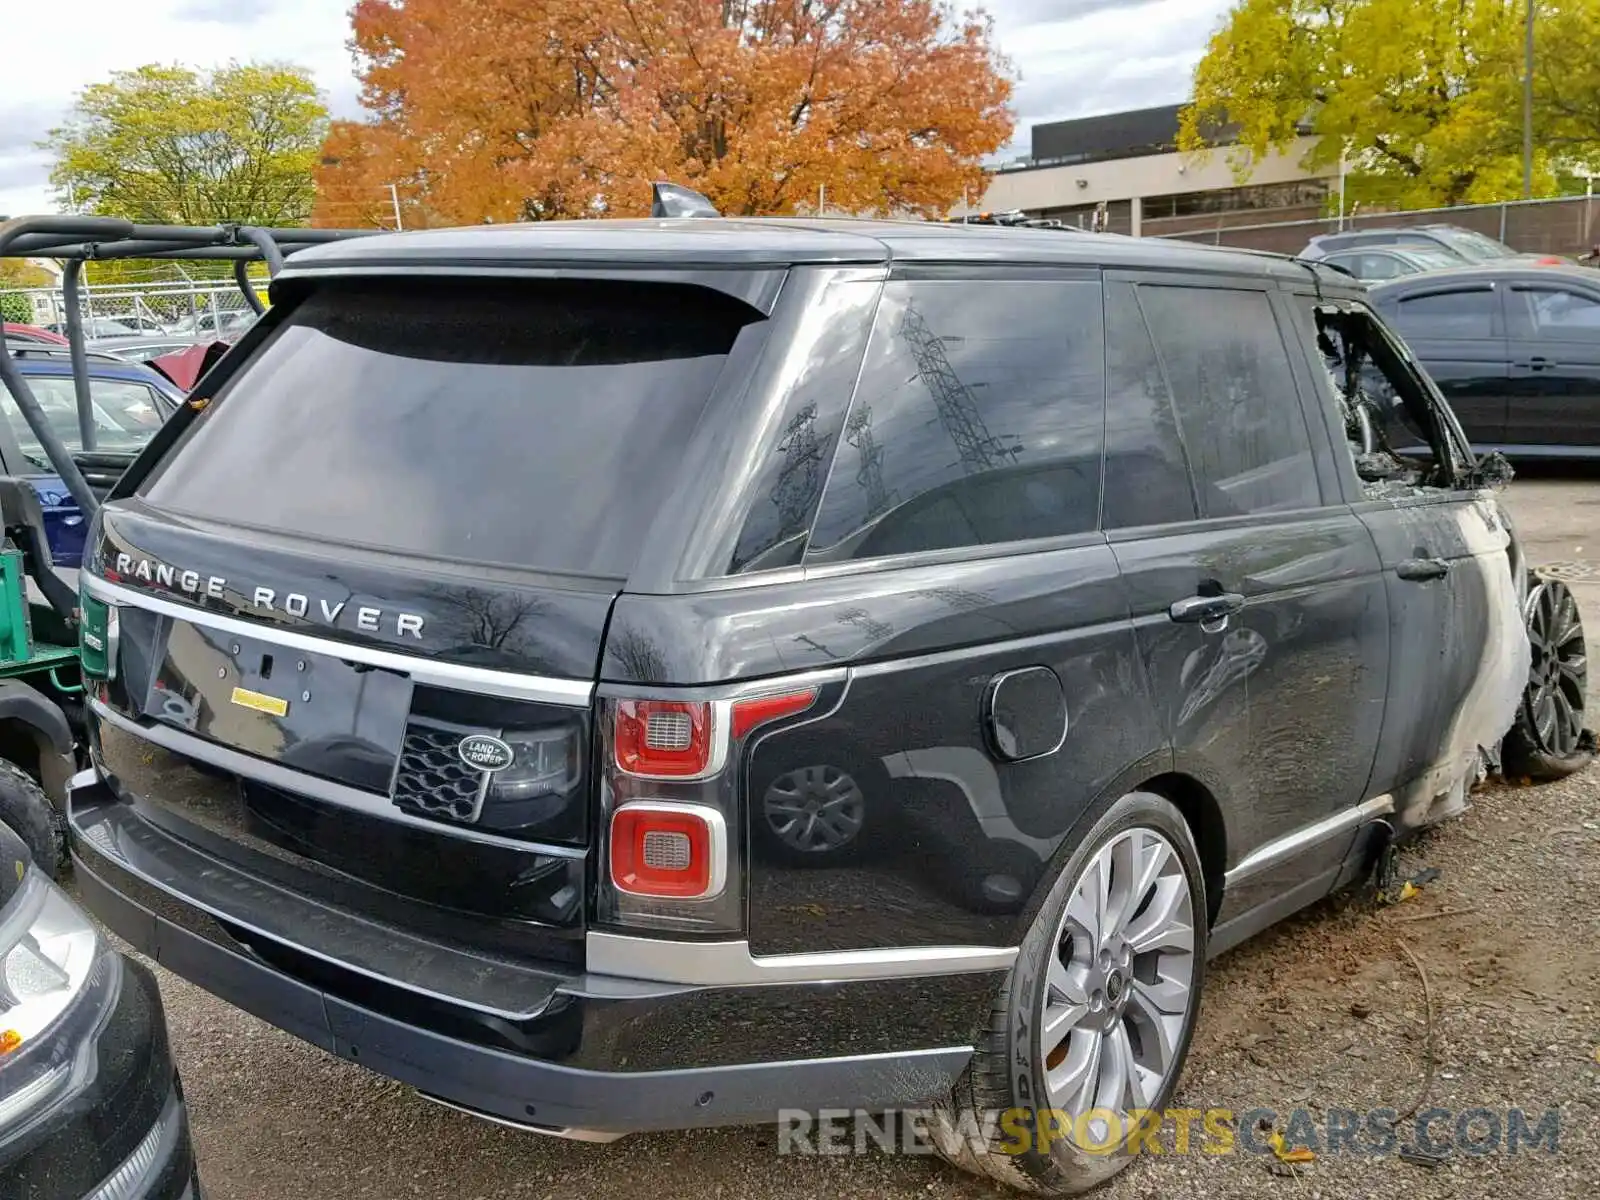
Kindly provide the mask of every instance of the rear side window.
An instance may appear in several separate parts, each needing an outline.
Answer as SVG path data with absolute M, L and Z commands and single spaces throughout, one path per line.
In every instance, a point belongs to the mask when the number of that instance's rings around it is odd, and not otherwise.
M 1473 339 L 1493 337 L 1495 294 L 1490 289 L 1480 289 L 1433 293 L 1402 299 L 1396 308 L 1395 320 L 1404 336 L 1409 339 Z
M 884 288 L 854 399 L 814 528 L 807 561 L 835 561 L 1067 535 L 1096 529 L 1099 511 L 1104 400 L 1104 359 L 1100 284 L 1094 279 L 997 281 L 893 281 Z
M 1216 517 L 1314 507 L 1321 502 L 1308 430 L 1284 343 L 1266 293 L 1253 291 L 1144 285 L 1138 292 L 1176 407 L 1179 428 L 1197 487 L 1203 517 Z
M 1105 449 L 1104 526 L 1107 530 L 1194 520 L 1198 515 L 1193 489 L 1166 382 L 1132 284 L 1117 281 L 1106 285 L 1107 403 Z
M 715 292 L 666 284 L 586 282 L 492 284 L 415 280 L 324 286 L 300 304 L 140 490 L 151 505 L 279 532 L 424 556 L 600 576 L 625 577 L 654 515 L 675 483 L 675 470 L 735 337 L 755 311 Z

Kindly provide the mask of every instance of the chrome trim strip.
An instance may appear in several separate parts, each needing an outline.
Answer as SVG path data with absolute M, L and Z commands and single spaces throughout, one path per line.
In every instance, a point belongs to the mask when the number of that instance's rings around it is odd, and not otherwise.
M 456 825 L 432 821 L 406 813 L 393 804 L 390 798 L 332 782 L 239 752 L 167 726 L 142 724 L 114 711 L 93 696 L 88 703 L 97 717 L 133 736 L 172 751 L 271 786 L 310 797 L 370 816 L 422 829 L 437 835 L 458 838 L 476 843 L 563 858 L 585 858 L 586 849 L 530 842 Z M 75 783 L 84 773 L 72 777 Z
M 914 669 L 947 665 L 978 657 L 1049 647 L 1073 639 L 1127 624 L 1122 620 L 1040 634 L 1035 634 L 935 651 L 905 657 L 873 660 L 852 665 L 848 668 L 854 676 L 871 677 Z
M 107 603 L 136 608 L 232 634 L 406 674 L 416 683 L 501 697 L 575 707 L 587 707 L 595 690 L 592 681 L 561 679 L 466 666 L 291 631 L 234 618 L 126 588 L 84 572 L 80 577 L 83 591 Z
M 915 947 L 754 956 L 747 941 L 689 942 L 592 931 L 586 935 L 586 970 L 591 974 L 696 986 L 735 986 L 886 979 L 1006 970 L 1012 965 L 1019 949 L 966 946 Z
M 556 1127 L 520 1122 L 480 1111 L 459 1103 L 414 1088 L 416 1096 L 445 1108 L 497 1125 L 523 1132 L 566 1140 L 598 1144 L 612 1143 L 628 1134 L 569 1127 Z
M 1225 874 L 1225 886 L 1231 886 L 1279 865 L 1322 842 L 1394 811 L 1393 796 L 1386 793 L 1334 814 L 1327 818 L 1289 833 L 1254 850 Z

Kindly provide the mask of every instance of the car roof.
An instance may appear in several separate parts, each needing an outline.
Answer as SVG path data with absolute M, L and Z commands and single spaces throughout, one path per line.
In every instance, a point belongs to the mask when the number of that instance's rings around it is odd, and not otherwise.
M 540 266 L 624 267 L 632 269 L 774 268 L 805 264 L 887 264 L 899 262 L 980 262 L 1073 266 L 1126 266 L 1247 274 L 1305 281 L 1310 264 L 1279 255 L 1156 238 L 1137 239 L 1113 234 L 907 220 L 709 217 L 668 219 L 571 221 L 482 226 L 373 235 L 307 248 L 289 260 L 279 278 L 380 269 Z M 1343 276 L 1326 269 L 1318 273 L 1325 284 L 1337 284 Z
M 126 382 L 146 383 L 155 386 L 165 394 L 175 394 L 173 384 L 159 373 L 141 364 L 91 355 L 88 360 L 88 373 L 90 377 Z M 47 357 L 18 355 L 14 360 L 21 373 L 26 375 L 70 378 L 72 373 L 70 359 L 64 355 Z
M 1566 281 L 1600 289 L 1600 272 L 1588 267 L 1562 264 L 1534 265 L 1525 260 L 1498 259 L 1479 264 L 1470 264 L 1428 271 L 1371 284 L 1368 293 L 1375 296 L 1418 288 L 1430 288 L 1440 284 L 1496 282 L 1539 282 Z

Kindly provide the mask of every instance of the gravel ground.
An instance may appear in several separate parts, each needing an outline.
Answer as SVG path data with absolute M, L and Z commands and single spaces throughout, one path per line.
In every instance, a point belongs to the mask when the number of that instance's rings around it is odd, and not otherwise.
M 1354 896 L 1322 902 L 1215 963 L 1177 1104 L 1195 1108 L 1306 1110 L 1319 1121 L 1332 1109 L 1408 1108 L 1422 1093 L 1431 1042 L 1434 1070 L 1422 1107 L 1525 1109 L 1535 1122 L 1549 1108 L 1560 1109 L 1559 1150 L 1452 1156 L 1432 1168 L 1391 1156 L 1323 1155 L 1293 1176 L 1274 1174 L 1260 1154 L 1146 1156 L 1097 1194 L 1111 1200 L 1160 1197 L 1433 1198 L 1580 1197 L 1600 1192 L 1600 888 L 1600 767 L 1541 788 L 1493 785 L 1478 791 L 1472 810 L 1409 848 L 1407 869 L 1436 867 L 1441 876 L 1407 903 L 1381 909 Z M 204 1184 L 212 1200 L 545 1197 L 579 1199 L 608 1192 L 653 1197 L 997 1197 L 1000 1190 L 916 1156 L 780 1157 L 774 1128 L 641 1136 L 600 1148 L 562 1143 L 489 1125 L 433 1106 L 401 1087 L 320 1052 L 160 972 L 173 1038 L 189 1097 Z M 1600 563 L 1600 488 L 1594 480 L 1541 477 L 1513 484 L 1511 505 L 1534 562 Z M 1575 582 L 1593 648 L 1600 640 L 1600 567 L 1589 582 Z M 1434 1013 L 1430 1023 L 1422 985 L 1407 948 L 1426 971 Z

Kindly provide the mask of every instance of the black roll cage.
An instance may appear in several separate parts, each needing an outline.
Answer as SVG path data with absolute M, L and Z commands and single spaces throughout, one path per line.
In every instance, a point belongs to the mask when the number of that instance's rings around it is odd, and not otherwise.
M 95 434 L 79 285 L 83 264 L 91 260 L 143 259 L 232 261 L 235 279 L 249 307 L 259 315 L 264 308 L 247 274 L 251 262 L 265 262 L 270 280 L 289 256 L 305 248 L 383 231 L 309 228 L 275 229 L 233 224 L 194 227 L 144 224 L 113 217 L 41 215 L 20 217 L 0 223 L 0 258 L 46 257 L 65 261 L 62 286 L 66 312 L 66 328 L 81 438 L 85 452 L 95 449 Z M 56 433 L 0 335 L 0 378 L 53 466 L 87 518 L 99 505 L 70 451 Z

